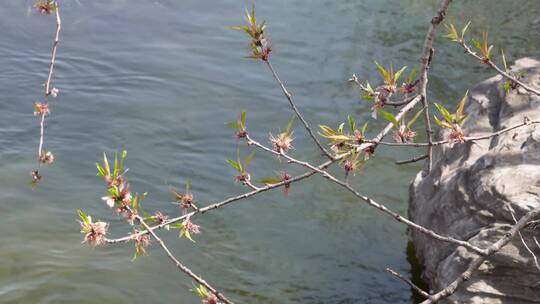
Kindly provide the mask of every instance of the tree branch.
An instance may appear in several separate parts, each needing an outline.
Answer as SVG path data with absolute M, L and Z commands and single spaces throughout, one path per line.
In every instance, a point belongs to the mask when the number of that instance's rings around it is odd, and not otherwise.
M 56 59 L 57 49 L 57 48 L 59 44 L 59 37 L 61 29 L 61 24 L 62 24 L 60 16 L 59 9 L 58 1 L 55 1 L 55 5 L 56 7 L 55 11 L 56 17 L 56 30 L 55 37 L 53 43 L 51 58 L 48 75 L 45 87 L 45 96 L 49 96 L 51 93 L 51 85 L 54 69 Z
M 336 178 L 323 169 L 314 166 L 307 162 L 298 160 L 284 153 L 277 152 L 257 142 L 248 137 L 248 143 L 276 156 L 281 156 L 287 159 L 291 163 L 298 164 L 317 172 L 329 180 L 345 188 L 364 201 L 369 205 L 378 209 L 391 216 L 397 221 L 402 223 L 418 231 L 436 239 L 439 240 L 465 247 L 478 254 L 483 255 L 487 253 L 482 249 L 473 245 L 468 242 L 455 239 L 451 237 L 442 236 L 407 219 L 383 205 L 364 195 L 358 192 L 348 184 Z
M 432 171 L 432 156 L 433 148 L 431 144 L 433 140 L 433 133 L 430 120 L 427 94 L 428 76 L 428 70 L 433 58 L 433 41 L 438 27 L 444 19 L 451 0 L 442 0 L 436 16 L 432 18 L 430 29 L 426 35 L 423 48 L 423 52 L 421 57 L 420 80 L 420 93 L 422 104 L 424 108 L 424 121 L 426 129 L 426 134 L 429 144 L 427 148 L 427 164 L 425 173 L 428 174 Z
M 289 102 L 289 103 L 296 115 L 301 121 L 308 133 L 315 143 L 325 156 L 332 160 L 334 158 L 323 146 L 317 138 L 313 131 L 296 106 L 293 100 L 292 95 L 287 89 L 283 83 L 280 79 L 273 67 L 269 59 L 265 60 L 265 61 L 274 78 L 279 85 L 283 93 Z
M 473 57 L 479 61 L 485 64 L 494 70 L 499 74 L 505 78 L 516 83 L 527 91 L 536 95 L 540 96 L 540 90 L 535 89 L 519 80 L 515 77 L 509 74 L 501 69 L 490 60 L 486 60 L 472 51 L 470 47 L 463 42 L 458 43 L 465 51 L 465 53 Z
M 495 132 L 478 136 L 464 137 L 464 142 L 468 142 L 489 139 L 502 134 L 522 127 L 536 124 L 540 124 L 540 120 L 532 120 L 532 122 L 526 118 L 524 122 L 513 126 L 511 126 Z M 421 147 L 434 146 L 446 144 L 451 143 L 455 143 L 455 140 L 448 139 L 446 140 L 437 141 L 430 143 L 402 143 L 384 142 L 380 141 L 376 143 L 378 144 L 390 146 L 415 147 Z M 372 140 L 368 142 L 373 142 Z
M 145 228 L 159 244 L 164 251 L 168 257 L 176 266 L 180 270 L 186 274 L 191 278 L 200 284 L 204 286 L 209 290 L 217 297 L 225 303 L 228 304 L 234 304 L 232 302 L 210 285 L 203 279 L 195 274 L 187 267 L 180 262 L 171 252 L 162 240 L 162 239 L 158 237 L 156 233 L 151 229 L 141 216 L 137 215 L 136 218 Z
M 420 304 L 431 304 L 449 296 L 454 293 L 463 282 L 469 280 L 472 275 L 485 260 L 492 255 L 497 252 L 508 243 L 509 243 L 516 234 L 527 225 L 529 221 L 540 215 L 540 208 L 537 208 L 530 211 L 517 222 L 503 237 L 486 249 L 486 255 L 477 257 L 470 263 L 465 271 L 449 285 L 437 293 L 432 295 Z
M 402 275 L 393 270 L 389 268 L 386 268 L 386 271 L 401 280 L 408 284 L 408 285 L 421 295 L 426 298 L 429 298 L 430 294 L 426 292 L 416 285 L 413 282 Z

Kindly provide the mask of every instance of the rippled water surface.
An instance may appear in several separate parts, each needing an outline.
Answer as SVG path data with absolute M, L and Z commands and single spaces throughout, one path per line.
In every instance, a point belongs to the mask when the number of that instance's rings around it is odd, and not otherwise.
M 56 164 L 43 170 L 44 180 L 34 191 L 29 185 L 29 172 L 34 166 L 38 140 L 38 121 L 32 114 L 32 102 L 40 100 L 48 66 L 54 20 L 32 12 L 30 0 L 3 0 L 0 10 L 0 232 L 0 303 L 196 303 L 190 280 L 174 269 L 156 245 L 152 246 L 151 255 L 129 262 L 134 250 L 131 244 L 92 249 L 82 245 L 75 210 L 82 209 L 96 218 L 111 222 L 111 234 L 119 237 L 130 231 L 99 199 L 105 192 L 102 181 L 95 176 L 95 163 L 103 151 L 129 150 L 129 175 L 133 190 L 150 193 L 145 208 L 176 214 L 169 188 L 191 180 L 196 198 L 205 204 L 247 191 L 234 183 L 225 159 L 235 156 L 237 144 L 223 122 L 234 118 L 240 109 L 247 109 L 251 136 L 266 141 L 268 132 L 283 126 L 292 113 L 263 64 L 242 58 L 247 54 L 246 37 L 227 28 L 242 22 L 246 1 L 152 0 L 62 0 L 63 26 L 54 85 L 62 91 L 52 105 L 52 115 L 47 119 L 46 146 L 55 152 Z M 406 229 L 321 178 L 315 177 L 294 186 L 288 198 L 279 191 L 269 192 L 196 219 L 203 229 L 195 244 L 176 238 L 176 233 L 161 233 L 177 256 L 233 299 L 243 303 L 412 303 L 410 289 L 383 271 L 388 266 L 410 276 L 412 267 L 406 256 L 407 240 Z M 337 125 L 349 112 L 362 121 L 369 118 L 369 105 L 358 100 L 358 92 L 345 81 L 353 72 L 376 83 L 373 61 L 412 66 L 418 62 L 420 47 L 436 3 L 428 0 L 338 0 L 274 0 L 256 2 L 260 18 L 266 19 L 274 47 L 273 63 L 294 94 L 300 107 L 310 122 Z M 507 57 L 540 56 L 540 1 L 522 1 L 455 1 L 448 16 L 459 25 L 472 18 L 475 32 L 488 28 L 496 46 L 504 45 Z M 419 169 L 419 165 L 396 167 L 391 163 L 417 152 L 381 150 L 362 174 L 350 180 L 356 188 L 406 215 L 408 183 Z M 465 90 L 491 73 L 462 55 L 457 47 L 438 37 L 431 81 L 431 97 L 445 102 L 457 100 Z M 288 166 L 259 152 L 251 170 L 256 177 L 263 177 Z M 294 156 L 313 161 L 319 156 L 301 129 L 297 127 Z M 371 134 L 383 123 L 371 121 Z M 301 168 L 289 167 L 290 173 L 301 173 Z

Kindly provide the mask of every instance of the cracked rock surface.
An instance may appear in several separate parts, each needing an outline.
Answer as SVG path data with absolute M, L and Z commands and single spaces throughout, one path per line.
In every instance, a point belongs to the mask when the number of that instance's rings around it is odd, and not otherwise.
M 422 176 L 421 171 L 410 186 L 409 219 L 438 233 L 469 241 L 477 246 L 484 248 L 502 237 L 514 222 L 511 211 L 515 212 L 517 219 L 540 204 L 540 125 L 531 125 L 502 134 L 497 137 L 472 143 L 437 146 L 434 150 L 433 170 L 429 176 Z M 514 304 L 540 303 L 540 270 L 536 268 L 533 258 L 517 236 L 499 252 L 484 262 L 471 278 L 443 303 L 497 303 Z M 496 76 L 477 85 L 471 92 L 466 111 L 469 115 L 463 129 L 467 136 L 478 136 L 521 123 L 527 117 L 532 120 L 540 120 L 540 96 L 528 94 L 521 88 L 506 93 L 503 88 L 504 81 L 501 76 Z M 445 287 L 463 272 L 469 263 L 476 255 L 461 247 L 435 240 L 417 232 L 411 232 L 416 254 L 424 268 L 423 276 L 434 292 Z M 522 80 L 536 88 L 540 88 L 540 61 L 528 58 L 517 60 L 513 70 L 526 72 Z M 533 236 L 540 240 L 540 226 L 523 229 L 523 236 L 527 244 L 540 259 L 540 248 L 535 244 Z M 439 132 L 438 139 L 446 138 L 447 133 Z

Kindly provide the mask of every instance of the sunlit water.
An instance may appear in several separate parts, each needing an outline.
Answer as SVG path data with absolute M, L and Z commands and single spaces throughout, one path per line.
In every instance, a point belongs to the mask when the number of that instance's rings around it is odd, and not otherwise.
M 29 10 L 33 1 L 4 0 L 0 9 L 0 217 L 0 303 L 196 303 L 197 297 L 189 291 L 192 282 L 173 267 L 154 243 L 149 256 L 130 262 L 134 249 L 132 244 L 93 249 L 81 244 L 75 210 L 82 209 L 96 218 L 111 222 L 111 235 L 120 237 L 131 230 L 99 200 L 106 190 L 93 165 L 102 153 L 128 149 L 129 178 L 135 191 L 150 193 L 144 208 L 177 214 L 169 189 L 191 179 L 196 200 L 208 204 L 247 190 L 235 184 L 225 159 L 235 157 L 237 144 L 223 122 L 234 119 L 240 109 L 247 109 L 251 136 L 266 142 L 269 131 L 275 131 L 284 125 L 292 113 L 263 64 L 242 58 L 247 54 L 247 38 L 227 27 L 243 22 L 243 9 L 250 1 L 134 0 L 62 1 L 63 26 L 54 83 L 62 92 L 52 103 L 52 114 L 46 121 L 46 147 L 55 152 L 56 164 L 43 170 L 44 180 L 34 191 L 29 185 L 29 171 L 34 168 L 38 137 L 38 121 L 32 114 L 32 103 L 41 99 L 49 59 L 54 20 Z M 388 266 L 409 276 L 412 270 L 406 254 L 407 229 L 318 176 L 294 185 L 288 198 L 280 190 L 263 194 L 195 219 L 203 227 L 195 245 L 173 233 L 161 233 L 176 255 L 235 301 L 246 303 L 411 303 L 411 289 L 383 271 Z M 369 104 L 358 100 L 358 91 L 346 81 L 353 72 L 376 83 L 373 59 L 388 64 L 414 66 L 418 61 L 422 40 L 436 5 L 435 1 L 421 0 L 387 1 L 274 0 L 256 2 L 260 18 L 266 19 L 275 50 L 272 56 L 276 68 L 292 91 L 309 122 L 336 125 L 350 113 L 362 122 L 369 118 Z M 474 32 L 488 28 L 497 50 L 503 44 L 508 57 L 540 56 L 540 3 L 536 1 L 493 1 L 456 1 L 448 16 L 459 25 L 472 18 Z M 420 165 L 397 167 L 392 162 L 421 152 L 380 150 L 362 173 L 350 180 L 355 187 L 403 214 L 407 211 L 407 187 Z M 491 74 L 446 40 L 438 38 L 431 80 L 431 97 L 442 102 L 454 102 L 468 87 Z M 259 153 L 250 169 L 255 177 L 264 177 L 285 168 L 292 174 L 304 171 Z M 316 162 L 318 153 L 300 127 L 296 127 L 294 156 Z M 383 123 L 370 121 L 370 135 Z

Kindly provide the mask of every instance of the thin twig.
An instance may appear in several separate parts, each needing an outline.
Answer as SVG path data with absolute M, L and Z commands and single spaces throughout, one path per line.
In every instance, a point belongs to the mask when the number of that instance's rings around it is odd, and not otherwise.
M 444 19 L 451 0 L 442 0 L 436 16 L 432 18 L 430 28 L 425 38 L 421 59 L 420 78 L 420 89 L 421 101 L 424 108 L 424 120 L 427 138 L 429 144 L 427 148 L 427 164 L 425 173 L 429 175 L 432 169 L 432 156 L 433 148 L 431 144 L 433 140 L 433 133 L 430 120 L 427 94 L 428 76 L 428 72 L 433 56 L 433 41 L 438 27 Z
M 45 85 L 45 100 L 51 93 L 51 84 L 53 76 L 54 68 L 56 60 L 57 49 L 59 44 L 59 37 L 61 29 L 61 24 L 62 24 L 59 10 L 59 6 L 58 1 L 53 2 L 55 6 L 56 24 L 56 29 L 55 36 L 53 42 L 51 58 L 49 67 L 48 76 Z M 42 113 L 40 120 L 40 136 L 38 148 L 38 167 L 41 166 L 42 155 L 43 151 L 44 137 L 44 130 L 45 124 L 44 124 L 46 113 Z
M 364 201 L 369 205 L 378 209 L 391 216 L 397 221 L 402 223 L 418 231 L 428 235 L 436 239 L 465 247 L 481 255 L 485 254 L 484 250 L 465 241 L 455 239 L 451 237 L 442 236 L 403 217 L 397 213 L 389 209 L 385 206 L 362 194 L 357 191 L 348 184 L 336 178 L 324 170 L 314 166 L 307 162 L 298 160 L 284 153 L 280 153 L 273 150 L 248 137 L 248 143 L 257 147 L 273 155 L 284 157 L 291 163 L 295 163 L 317 172 L 331 181 L 345 188 Z
M 525 241 L 521 232 L 522 231 L 518 231 L 518 234 L 522 243 L 526 249 L 532 257 L 534 261 L 534 263 L 537 269 L 540 271 L 540 265 L 538 261 L 537 257 L 533 251 L 530 248 Z M 515 216 L 515 213 L 513 209 L 510 205 L 508 205 L 511 215 L 515 223 L 516 224 L 517 224 L 517 220 Z
M 206 287 L 206 289 L 210 290 L 214 295 L 227 304 L 234 304 L 209 284 L 203 279 L 179 261 L 171 252 L 162 240 L 150 227 L 144 220 L 141 216 L 137 215 L 136 217 L 139 222 L 149 231 L 153 238 L 157 241 L 168 257 L 175 264 L 177 268 L 186 274 L 191 278 L 200 284 Z
M 540 120 L 534 120 L 530 121 L 526 119 L 524 122 L 510 127 L 505 128 L 495 132 L 487 134 L 477 136 L 465 137 L 463 139 L 464 142 L 468 142 L 489 139 L 502 134 L 510 131 L 516 129 L 527 126 L 536 124 L 540 124 Z M 436 146 L 451 143 L 456 143 L 456 141 L 451 139 L 437 141 L 430 143 L 402 143 L 386 142 L 378 141 L 377 144 L 385 145 L 390 146 L 416 147 Z M 368 140 L 366 142 L 374 142 Z
M 172 224 L 183 221 L 187 218 L 221 208 L 234 202 L 238 202 L 261 193 L 293 183 L 307 178 L 317 173 L 316 171 L 310 171 L 294 177 L 285 181 L 278 183 L 264 186 L 252 191 L 228 198 L 216 203 L 207 206 L 178 217 L 172 218 L 157 225 L 151 227 L 151 230 L 160 229 Z M 141 235 L 148 234 L 149 230 L 143 230 L 135 234 L 131 234 L 122 238 L 112 239 L 108 239 L 105 241 L 109 244 L 122 243 L 131 241 Z M 317 167 L 321 168 L 325 168 L 332 164 L 335 161 L 329 160 Z
M 468 54 L 481 62 L 485 64 L 494 70 L 505 78 L 517 84 L 529 92 L 540 96 L 540 90 L 535 89 L 519 80 L 515 77 L 509 74 L 501 69 L 490 60 L 486 60 L 480 56 L 475 53 L 477 52 L 472 51 L 470 47 L 464 42 L 458 44 L 464 49 L 466 54 Z
M 182 216 L 170 219 L 152 227 L 152 230 L 163 228 L 171 224 L 182 221 L 189 216 L 193 216 L 197 214 L 203 214 L 209 211 L 221 208 L 234 202 L 240 201 L 256 195 L 263 192 L 297 182 L 307 178 L 317 173 L 317 171 L 310 171 L 294 177 L 288 180 L 275 184 L 265 186 L 255 190 L 225 199 L 221 201 Z M 390 132 L 393 127 L 393 123 L 388 123 L 372 140 L 361 145 L 357 148 L 358 151 L 375 146 Z M 143 230 L 138 233 L 115 239 L 106 239 L 107 243 L 111 244 L 128 242 L 133 240 L 136 237 L 144 234 L 148 234 L 148 230 Z M 398 120 L 415 106 L 420 100 L 418 96 L 405 106 L 395 115 Z M 322 169 L 326 168 L 335 162 L 345 158 L 352 153 L 348 152 L 340 155 L 319 165 L 317 168 Z
M 540 215 L 540 208 L 537 208 L 530 211 L 524 216 L 501 238 L 486 249 L 487 253 L 485 256 L 476 257 L 469 265 L 466 270 L 462 273 L 449 285 L 440 291 L 432 295 L 426 300 L 420 304 L 430 304 L 435 303 L 453 294 L 462 283 L 470 279 L 474 271 L 478 269 L 486 259 L 498 251 L 512 240 L 518 232 L 526 226 L 527 226 L 528 222 Z
M 427 158 L 429 156 L 426 154 L 423 155 L 419 156 L 406 160 L 398 161 L 395 162 L 396 165 L 402 165 L 417 162 Z
M 347 183 L 336 178 L 325 170 L 317 168 L 306 162 L 300 161 L 282 153 L 281 155 L 291 162 L 304 166 L 318 172 L 324 177 L 345 188 L 371 206 L 389 215 L 399 222 L 403 223 L 411 228 L 427 235 L 435 239 L 465 247 L 478 254 L 482 255 L 486 254 L 485 250 L 475 246 L 468 242 L 437 234 L 435 232 L 417 224 L 389 209 L 385 206 L 358 192 Z
M 414 100 L 417 96 L 418 95 L 415 95 L 404 98 L 403 100 L 397 101 L 385 101 L 383 105 L 387 105 L 395 107 L 399 107 L 405 105 Z M 359 80 L 356 74 L 353 74 L 351 78 L 350 77 L 349 82 L 354 82 L 360 89 L 361 90 L 366 93 L 370 93 L 370 92 Z
M 298 109 L 295 104 L 293 100 L 292 95 L 287 89 L 284 84 L 280 79 L 278 75 L 274 69 L 269 59 L 265 61 L 274 78 L 279 85 L 283 93 L 289 102 L 290 105 L 297 116 L 301 121 L 307 131 L 315 143 L 322 152 L 326 156 L 330 159 L 334 158 L 323 146 L 318 139 L 311 128 Z
M 220 208 L 229 204 L 243 200 L 269 190 L 281 187 L 287 184 L 291 184 L 309 177 L 317 173 L 317 171 L 310 171 L 294 177 L 288 180 L 278 183 L 264 186 L 258 189 L 225 199 L 221 201 L 182 216 L 170 219 L 152 227 L 152 230 L 163 228 L 171 224 L 182 221 L 189 216 L 193 216 L 197 214 L 202 214 L 206 212 Z M 372 140 L 361 145 L 356 149 L 361 150 L 374 146 L 384 138 L 393 127 L 393 123 L 388 123 Z M 115 239 L 108 239 L 106 240 L 108 244 L 122 243 L 131 241 L 137 237 L 144 234 L 148 234 L 148 230 L 144 230 L 137 233 Z M 401 109 L 396 116 L 398 120 L 415 106 L 419 101 L 419 95 L 415 99 Z M 322 169 L 326 168 L 335 162 L 344 158 L 351 154 L 350 152 L 338 156 L 321 164 L 317 168 Z
M 47 81 L 45 87 L 45 96 L 49 96 L 51 93 L 51 85 L 54 69 L 56 59 L 57 49 L 59 42 L 59 37 L 61 29 L 61 24 L 62 24 L 59 11 L 59 6 L 57 1 L 55 1 L 55 5 L 56 9 L 55 8 L 56 16 L 56 30 L 55 37 L 53 43 L 51 58 L 48 76 Z
M 44 124 L 46 112 L 41 114 L 40 125 L 40 137 L 38 149 L 38 166 L 41 165 L 41 161 L 43 149 L 44 137 Z
M 408 285 L 421 295 L 426 298 L 429 298 L 430 294 L 426 292 L 416 285 L 413 282 L 397 272 L 389 268 L 386 268 L 386 271 L 401 280 L 408 284 Z

